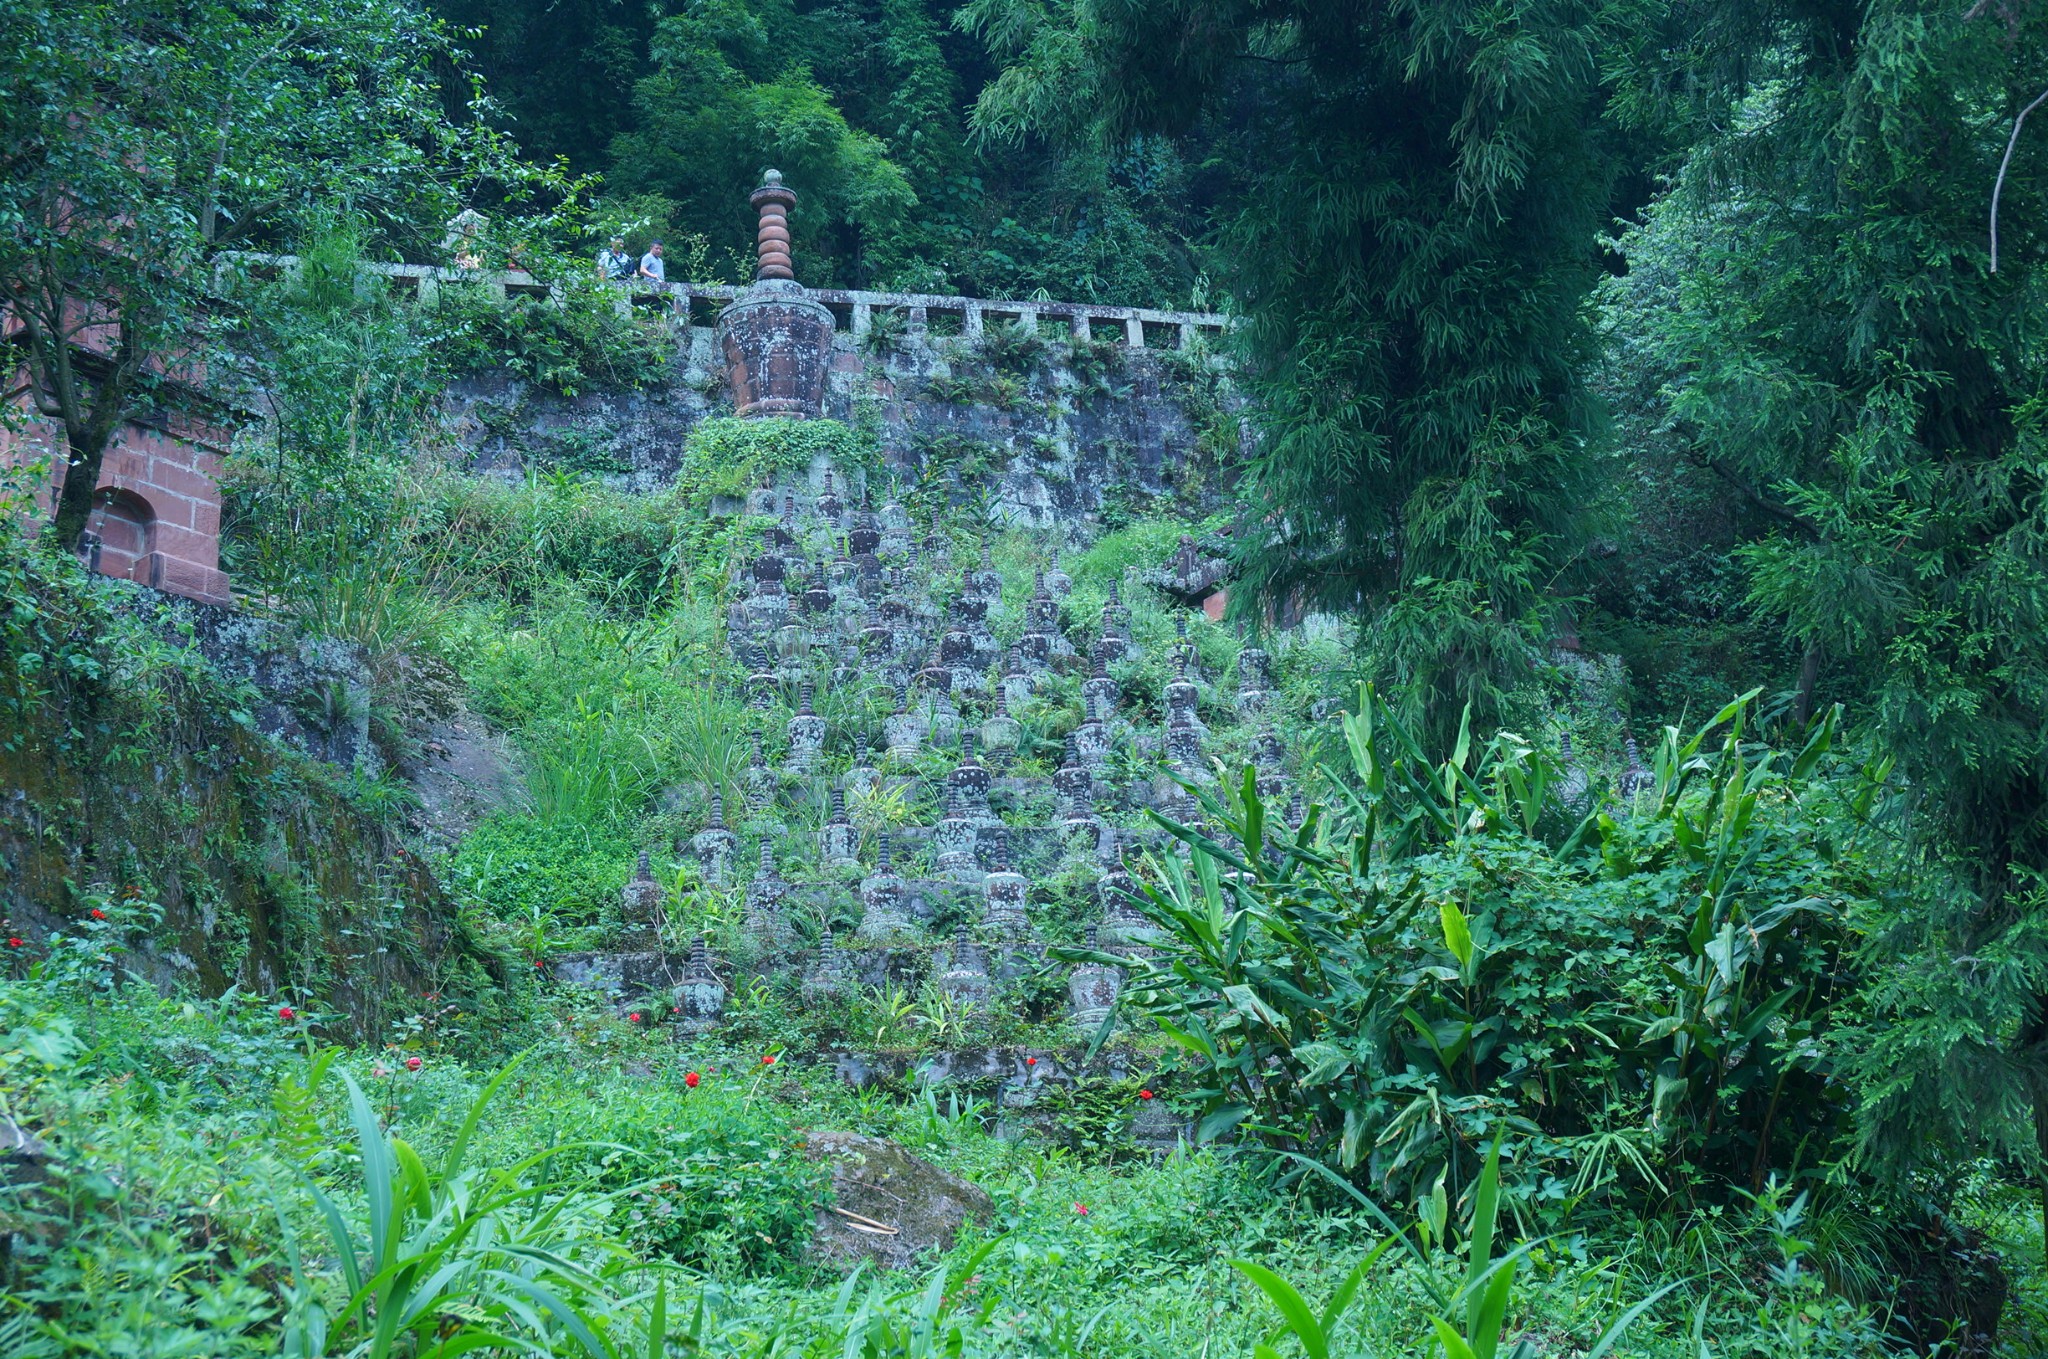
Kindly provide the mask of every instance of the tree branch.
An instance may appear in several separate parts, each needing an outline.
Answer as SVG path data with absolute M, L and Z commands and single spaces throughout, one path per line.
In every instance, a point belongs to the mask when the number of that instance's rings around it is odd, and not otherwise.
M 20 323 L 27 340 L 30 386 L 38 413 L 44 417 L 63 421 L 68 434 L 77 422 L 67 351 L 61 335 L 53 347 L 38 315 L 30 308 L 18 307 L 12 313 Z
M 1742 494 L 1746 500 L 1773 518 L 1795 527 L 1811 539 L 1818 541 L 1825 537 L 1818 525 L 1789 507 L 1767 496 L 1750 483 L 1721 459 L 1694 452 L 1686 455 L 1688 460 L 1711 471 Z
M 2045 90 L 2015 116 L 2006 149 L 2002 158 L 1991 199 L 1989 218 L 1989 271 L 1994 274 L 1998 273 L 1999 240 L 1998 229 L 1999 205 L 2010 162 L 2025 120 L 2028 115 L 2048 100 L 2048 90 Z

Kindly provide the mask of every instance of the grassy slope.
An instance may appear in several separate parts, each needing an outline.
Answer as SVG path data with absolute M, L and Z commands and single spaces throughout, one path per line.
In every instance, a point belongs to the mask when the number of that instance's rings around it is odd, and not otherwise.
M 896 1137 L 989 1189 L 999 1204 L 986 1255 L 979 1232 L 938 1261 L 967 1354 L 1151 1357 L 1248 1354 L 1275 1318 L 1228 1261 L 1247 1258 L 1281 1271 L 1319 1305 L 1384 1231 L 1364 1216 L 1263 1187 L 1254 1176 L 1209 1154 L 1093 1165 L 1066 1153 L 991 1139 L 974 1111 L 861 1094 L 784 1061 L 767 1068 L 752 1051 L 674 1050 L 643 1033 L 562 1007 L 554 1032 L 501 1093 L 481 1131 L 478 1163 L 504 1166 L 552 1145 L 562 1148 L 529 1176 L 567 1205 L 554 1230 L 558 1246 L 595 1260 L 614 1242 L 627 1254 L 611 1285 L 628 1320 L 644 1315 L 654 1268 L 674 1269 L 670 1306 L 707 1304 L 707 1353 L 751 1355 L 776 1336 L 795 1353 L 838 1353 L 847 1330 L 834 1278 L 804 1266 L 797 1249 L 812 1198 L 812 1175 L 793 1151 L 795 1129 L 834 1126 Z M 315 1136 L 272 1106 L 277 1080 L 301 1068 L 301 1025 L 252 1002 L 201 1007 L 137 996 L 116 1007 L 78 988 L 13 982 L 0 995 L 17 1052 L 6 1071 L 13 1116 L 45 1129 L 63 1172 L 34 1201 L 12 1262 L 14 1309 L 0 1334 L 10 1355 L 78 1353 L 118 1341 L 137 1353 L 274 1353 L 281 1210 L 307 1260 L 318 1261 L 321 1230 L 301 1187 L 305 1173 L 321 1176 L 353 1212 L 346 1103 L 331 1076 L 307 1111 Z M 1547 1354 L 1578 1354 L 1615 1314 L 1681 1264 L 1686 1248 L 1571 1241 L 1537 1251 L 1508 1321 Z M 1753 1290 L 1740 1274 L 1766 1259 L 1768 1242 L 1722 1223 L 1695 1241 L 1720 1253 L 1726 1277 L 1696 1281 L 1716 1355 L 1869 1354 L 1870 1337 L 1840 1307 Z M 431 1051 L 413 1073 L 397 1051 L 345 1058 L 382 1120 L 434 1164 L 485 1075 Z M 1424 1354 L 1429 1280 L 1455 1287 L 1457 1262 L 1439 1257 L 1429 1270 L 1395 1259 L 1373 1273 L 1339 1353 Z M 1668 1306 L 1638 1325 L 1615 1354 L 1695 1357 L 1684 1307 Z M 332 1312 L 341 1299 L 331 1260 L 307 1270 Z M 1809 1332 L 1768 1340 L 1752 1313 L 1762 1303 L 1773 1328 Z M 883 1291 L 917 1293 L 922 1280 L 902 1280 Z M 899 1316 L 916 1312 L 916 1297 L 888 1305 Z

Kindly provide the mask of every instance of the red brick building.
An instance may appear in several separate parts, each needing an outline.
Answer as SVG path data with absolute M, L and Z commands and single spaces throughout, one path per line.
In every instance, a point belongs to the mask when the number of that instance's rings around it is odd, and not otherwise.
M 130 418 L 118 429 L 105 453 L 94 508 L 83 539 L 88 566 L 97 572 L 210 604 L 230 604 L 229 585 L 219 561 L 221 494 L 218 483 L 220 462 L 232 433 L 225 411 L 197 392 L 184 391 L 184 409 L 164 408 Z M 22 397 L 12 418 L 0 424 L 0 467 L 19 467 L 48 457 L 52 468 L 50 480 L 35 497 L 38 515 L 50 515 L 64 474 L 66 445 L 60 423 L 36 416 L 29 398 Z M 21 390 L 26 375 L 17 367 L 8 390 Z

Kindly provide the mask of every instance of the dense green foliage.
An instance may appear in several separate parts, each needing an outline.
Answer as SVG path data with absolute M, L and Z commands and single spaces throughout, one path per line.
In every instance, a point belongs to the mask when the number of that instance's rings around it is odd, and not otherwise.
M 1607 214 L 1617 169 L 1599 125 L 1601 49 L 1622 17 L 1601 5 L 1518 5 L 1491 14 L 1474 5 L 1187 4 L 1025 6 L 987 0 L 966 10 L 982 34 L 1015 57 L 980 102 L 979 124 L 994 136 L 1078 125 L 1107 136 L 1204 128 L 1240 171 L 1214 220 L 1216 250 L 1248 319 L 1241 341 L 1265 439 L 1249 479 L 1250 521 L 1270 526 L 1246 537 L 1244 609 L 1278 602 L 1367 611 L 1371 660 L 1411 719 L 1451 720 L 1470 701 L 1492 722 L 1504 692 L 1528 676 L 1559 578 L 1583 551 L 1591 410 L 1581 378 L 1589 340 L 1582 301 L 1597 268 L 1590 242 Z
M 1841 1046 L 1829 1023 L 1854 985 L 1843 955 L 1861 924 L 1880 911 L 1867 813 L 1880 788 L 1854 767 L 1807 787 L 1834 734 L 1829 721 L 1795 760 L 1745 748 L 1742 703 L 1688 742 L 1670 733 L 1656 757 L 1657 781 L 1612 811 L 1592 811 L 1553 757 L 1505 735 L 1443 763 L 1432 763 L 1376 697 L 1345 724 L 1352 769 L 1326 819 L 1267 837 L 1267 810 L 1249 787 L 1224 823 L 1237 847 L 1182 828 L 1193 862 L 1164 861 L 1152 908 L 1173 945 L 1132 978 L 1133 1002 L 1203 1064 L 1206 1128 L 1237 1127 L 1364 1177 L 1395 1201 L 1425 1202 L 1436 1185 L 1460 1196 L 1501 1119 L 1525 1134 L 1513 1180 L 1531 1208 L 1599 1206 L 1617 1184 L 1642 1197 L 1723 1198 L 1730 1183 L 1758 1191 L 1772 1168 L 1839 1159 L 1850 1136 L 1847 1087 L 1825 1079 Z
M 799 278 L 814 286 L 862 286 L 1020 298 L 1044 289 L 1060 296 L 1141 305 L 1171 304 L 1202 288 L 1190 240 L 1199 228 L 1191 188 L 1199 167 L 1175 142 L 1157 139 L 1119 149 L 1035 141 L 1027 147 L 982 148 L 969 135 L 969 110 L 997 68 L 978 44 L 953 30 L 951 5 L 926 0 L 818 4 L 759 0 L 685 6 L 438 0 L 434 9 L 454 23 L 480 26 L 474 49 L 496 101 L 488 116 L 537 157 L 565 156 L 577 171 L 604 171 L 609 194 L 599 217 L 625 232 L 632 249 L 673 233 L 706 237 L 715 267 L 733 277 L 751 274 L 753 218 L 745 200 L 765 167 L 779 168 L 801 197 L 793 222 Z
M 1373 1212 L 1270 1189 L 1246 1167 L 1204 1152 L 1135 1167 L 1090 1166 L 1052 1148 L 993 1139 L 975 1107 L 852 1093 L 824 1071 L 761 1063 L 759 1049 L 674 1048 L 633 1027 L 552 1004 L 559 1032 L 509 1070 L 466 1068 L 433 1033 L 352 1055 L 307 1044 L 308 1017 L 244 995 L 198 1005 L 108 989 L 104 975 L 52 966 L 0 984 L 0 1081 L 11 1116 L 32 1122 L 46 1142 L 41 1185 L 0 1187 L 13 1250 L 1 1264 L 0 1344 L 26 1358 L 150 1342 L 154 1354 L 427 1354 L 441 1341 L 495 1334 L 512 1351 L 637 1359 L 658 1327 L 672 1351 L 718 1355 L 1156 1358 L 1193 1353 L 1244 1354 L 1302 1314 L 1274 1312 L 1263 1299 L 1305 1293 L 1338 1355 L 1425 1354 L 1438 1316 L 1466 1336 L 1479 1316 L 1505 1316 L 1512 1336 L 1585 1350 L 1633 1311 L 1620 1355 L 1696 1359 L 1704 1335 L 1713 1354 L 1870 1355 L 1879 1343 L 1867 1320 L 1823 1293 L 1803 1207 L 1773 1187 L 1752 1210 L 1693 1218 L 1666 1240 L 1590 1255 L 1583 1241 L 1512 1242 L 1504 1198 L 1490 1256 L 1448 1249 L 1439 1232 L 1400 1214 L 1401 1242 Z M 785 1255 L 815 1198 L 810 1164 L 789 1154 L 796 1128 L 826 1125 L 893 1137 L 991 1189 L 1000 1238 L 971 1234 L 918 1278 L 821 1278 Z M 1699 1253 L 1713 1262 L 1683 1296 L 1655 1296 L 1660 1275 L 1694 1274 Z M 1471 1308 L 1498 1289 L 1505 1309 Z
M 10 1353 L 788 1355 L 1633 1354 L 1675 1357 L 2038 1352 L 2048 1153 L 2048 576 L 2042 544 L 2048 154 L 2037 122 L 2048 14 L 2038 3 L 1324 0 L 747 0 L 326 5 L 46 0 L 0 18 L 0 280 L 26 397 L 65 426 L 67 535 L 119 422 L 173 400 L 189 352 L 257 410 L 226 463 L 223 549 L 241 617 L 144 602 L 22 530 L 28 473 L 0 504 L 0 849 L 9 893 L 0 979 L 0 1116 L 46 1145 L 0 1163 L 0 1345 Z M 1125 697 L 1091 808 L 1135 845 L 1150 940 L 1089 948 L 1103 867 L 1072 838 L 1030 876 L 1034 955 L 964 1002 L 924 970 L 818 993 L 745 926 L 746 893 L 684 851 L 716 794 L 746 853 L 777 850 L 799 954 L 855 923 L 859 867 L 813 860 L 829 794 L 893 702 L 851 664 L 814 701 L 831 734 L 810 773 L 775 768 L 798 694 L 725 645 L 739 568 L 779 529 L 735 505 L 823 466 L 905 503 L 939 582 L 988 551 L 1010 646 L 1047 542 L 1001 524 L 984 497 L 1018 447 L 905 413 L 903 395 L 992 413 L 1087 409 L 1111 467 L 1115 404 L 1140 382 L 1176 393 L 1195 448 L 1159 496 L 1116 484 L 1065 546 L 1073 641 L 1121 588 L 1134 650 L 1106 669 Z M 847 421 L 683 419 L 659 490 L 593 423 L 539 433 L 532 412 L 660 405 L 695 360 L 675 317 L 629 307 L 589 275 L 597 239 L 671 237 L 671 277 L 745 277 L 749 190 L 772 162 L 799 192 L 795 253 L 805 282 L 1235 309 L 1234 369 L 1004 326 L 918 351 L 890 315 L 860 345 Z M 829 1278 L 804 1249 L 824 1189 L 800 1134 L 827 1125 L 890 1135 L 991 1188 L 999 1210 L 911 1281 Z M 724 1027 L 703 1039 L 563 981 L 591 950 L 680 950 L 703 936 L 730 974 Z M 1045 781 L 1089 715 L 1078 665 L 1017 700 L 990 815 L 1012 829 L 1058 823 Z M 555 288 L 501 305 L 474 276 L 415 306 L 363 272 L 366 259 L 450 260 L 449 216 L 472 204 L 492 216 L 478 247 Z M 1219 773 L 1194 824 L 1142 822 L 1169 795 L 1155 735 L 1182 654 Z M 846 800 L 863 864 L 882 830 L 934 824 L 955 749 L 930 741 Z M 1144 584 L 1185 533 L 1232 544 L 1234 628 L 1210 625 Z M 1124 969 L 1122 1009 L 1091 1035 L 1068 1018 L 1065 960 Z M 1276 689 L 1261 711 L 1234 701 L 1244 633 L 1268 634 Z M 629 923 L 620 891 L 644 852 L 663 902 Z M 1197 1144 L 1155 1163 L 1135 1131 L 1187 1119 Z M 1029 1051 L 1076 1068 L 1067 1081 L 986 1076 Z M 520 476 L 466 472 L 486 441 L 519 442 Z M 467 807 L 436 776 L 453 743 L 482 791 Z M 928 929 L 973 925 L 969 894 L 938 894 Z M 901 836 L 899 868 L 936 878 L 936 845 Z M 813 1055 L 847 1050 L 874 1073 L 858 1088 Z M 293 248 L 296 268 L 221 257 L 248 246 Z M 1258 436 L 1239 469 L 1238 390 Z
M 1888 993 L 1889 1020 L 1921 1006 L 1940 1020 L 1887 1033 L 1871 1066 L 1889 1090 L 1869 1130 L 1868 1151 L 1893 1161 L 1937 1156 L 1936 1146 L 1983 1145 L 2026 1158 L 2048 1143 L 2048 973 L 2037 881 L 2048 864 L 2041 809 L 2048 800 L 2048 652 L 2043 649 L 2048 567 L 2042 560 L 2043 330 L 2042 219 L 2048 160 L 2013 140 L 2013 117 L 2035 91 L 2048 34 L 2040 13 L 1952 14 L 1906 3 L 1872 7 L 1845 46 L 1843 21 L 1817 16 L 1788 23 L 1751 82 L 1721 93 L 1727 114 L 1680 105 L 1676 117 L 1717 120 L 1657 208 L 1620 242 L 1632 268 L 1606 292 L 1628 380 L 1656 388 L 1638 418 L 1674 431 L 1688 459 L 1754 507 L 1751 530 L 1734 551 L 1752 603 L 1804 651 L 1800 707 L 1814 691 L 1852 693 L 1879 724 L 1916 791 L 1928 840 L 1952 851 L 1974 893 L 1903 920 L 1891 941 L 1916 974 Z M 1985 209 L 2000 184 L 1999 272 L 1991 273 Z M 1995 958 L 1990 986 L 1960 981 L 1959 957 Z
M 437 66 L 453 53 L 445 29 L 408 6 L 297 1 L 250 8 L 201 0 L 33 0 L 0 13 L 0 224 L 0 294 L 9 312 L 8 342 L 24 344 L 32 407 L 58 424 L 70 463 L 55 528 L 67 544 L 84 528 L 106 446 L 125 419 L 169 405 L 211 406 L 177 384 L 204 342 L 213 257 L 223 249 L 277 248 L 337 212 L 373 220 L 389 240 L 417 250 L 482 182 L 511 195 L 560 182 L 521 163 L 489 130 L 450 123 L 437 96 Z

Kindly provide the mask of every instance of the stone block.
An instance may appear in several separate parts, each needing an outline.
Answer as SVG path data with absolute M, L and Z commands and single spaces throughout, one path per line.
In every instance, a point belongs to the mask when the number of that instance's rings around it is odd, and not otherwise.
M 807 298 L 800 286 L 788 281 L 767 280 L 757 284 L 721 314 L 718 327 L 719 342 L 727 360 L 736 413 L 743 417 L 780 416 L 815 418 L 821 413 L 835 320 L 828 308 Z
M 867 1263 L 886 1269 L 911 1269 L 925 1254 L 950 1249 L 962 1224 L 971 1216 L 986 1224 L 994 1220 L 995 1204 L 986 1191 L 919 1158 L 895 1142 L 851 1133 L 819 1131 L 806 1134 L 804 1154 L 830 1169 L 831 1199 L 817 1213 L 810 1249 L 815 1260 L 843 1270 Z
M 197 499 L 218 499 L 219 491 L 212 477 L 194 467 L 190 461 L 182 458 L 167 457 L 160 453 L 151 458 L 147 479 L 148 484 L 179 495 Z
M 233 602 L 226 575 L 216 567 L 172 556 L 162 552 L 154 552 L 148 557 L 146 575 L 142 582 L 156 589 L 206 603 L 226 605 Z

